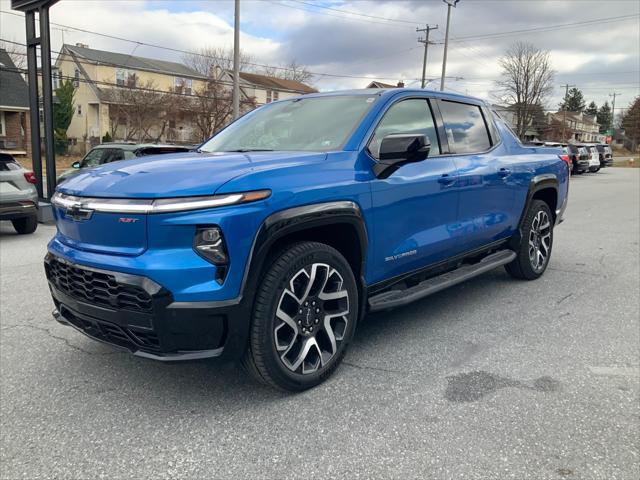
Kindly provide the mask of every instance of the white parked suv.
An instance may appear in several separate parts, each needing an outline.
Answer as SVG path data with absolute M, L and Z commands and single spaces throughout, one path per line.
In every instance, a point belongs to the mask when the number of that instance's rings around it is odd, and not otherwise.
M 4 153 L 0 153 L 0 220 L 10 220 L 18 234 L 32 234 L 37 228 L 37 217 L 38 195 L 35 187 L 36 179 L 34 173 L 23 169 L 11 155 Z
M 585 145 L 586 150 L 589 154 L 589 172 L 594 173 L 600 171 L 600 161 L 598 149 L 595 145 Z

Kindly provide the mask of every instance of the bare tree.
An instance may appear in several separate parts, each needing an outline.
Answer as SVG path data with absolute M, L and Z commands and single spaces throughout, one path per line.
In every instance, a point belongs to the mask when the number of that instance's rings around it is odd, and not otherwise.
M 17 69 L 21 69 L 26 68 L 26 49 L 20 45 L 3 41 L 0 41 L 0 49 L 6 51 L 10 58 L 13 63 Z
M 110 129 L 113 137 L 117 136 L 119 125 L 125 126 L 124 141 L 159 141 L 164 133 L 169 120 L 169 112 L 175 110 L 177 100 L 175 95 L 157 90 L 155 83 L 151 80 L 140 86 L 129 86 L 117 87 L 105 91 L 105 95 L 109 104 Z
M 303 83 L 309 83 L 313 78 L 313 74 L 307 70 L 306 66 L 299 64 L 295 59 L 287 64 L 280 67 L 274 66 L 267 66 L 263 67 L 262 74 L 268 76 L 289 80 L 297 81 Z
M 297 81 L 302 83 L 306 83 L 311 81 L 313 77 L 313 74 L 307 70 L 306 66 L 299 64 L 294 58 L 290 63 L 285 66 L 286 70 L 281 70 L 280 78 Z
M 522 139 L 536 112 L 536 105 L 544 104 L 544 99 L 552 92 L 554 72 L 551 68 L 548 51 L 541 50 L 529 43 L 518 42 L 511 46 L 504 56 L 499 59 L 499 64 L 502 69 L 502 79 L 497 82 L 499 89 L 499 97 L 502 102 L 512 107 L 515 115 L 515 132 Z
M 185 65 L 204 76 L 210 77 L 214 77 L 216 67 L 228 71 L 233 69 L 233 48 L 207 46 L 193 53 L 188 53 L 183 55 L 183 61 Z M 241 51 L 240 54 L 240 71 L 247 71 L 251 69 L 253 60 L 253 56 Z
M 195 97 L 190 100 L 189 112 L 193 115 L 193 120 L 197 127 L 200 138 L 203 142 L 226 125 L 232 118 L 233 109 L 231 95 L 231 88 L 226 84 L 214 79 L 210 79 L 205 86 L 195 92 Z M 256 107 L 256 102 L 254 98 L 241 98 L 241 111 L 247 111 Z

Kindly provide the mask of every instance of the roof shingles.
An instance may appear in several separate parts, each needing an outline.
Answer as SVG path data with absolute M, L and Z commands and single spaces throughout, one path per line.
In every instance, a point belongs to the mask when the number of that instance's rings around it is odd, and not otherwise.
M 27 84 L 21 75 L 17 70 L 9 55 L 6 50 L 0 48 L 0 107 L 12 107 L 22 109 L 29 108 L 29 101 L 28 88 Z

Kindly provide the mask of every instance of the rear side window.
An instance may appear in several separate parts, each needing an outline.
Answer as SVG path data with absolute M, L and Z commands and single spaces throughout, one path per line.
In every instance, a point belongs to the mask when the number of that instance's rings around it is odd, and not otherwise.
M 428 103 L 427 99 L 410 99 L 403 100 L 391 106 L 380 122 L 369 145 L 369 150 L 374 156 L 378 157 L 379 149 L 383 138 L 388 135 L 401 133 L 410 134 L 422 134 L 426 135 L 431 143 L 430 155 L 440 155 L 440 150 L 435 125 Z
M 15 160 L 12 156 L 8 154 L 0 153 L 0 171 L 20 170 L 21 167 Z
M 491 148 L 491 144 L 487 127 L 479 106 L 455 102 L 445 101 L 440 101 L 440 108 L 451 152 L 458 154 L 465 153 L 476 153 L 485 151 Z

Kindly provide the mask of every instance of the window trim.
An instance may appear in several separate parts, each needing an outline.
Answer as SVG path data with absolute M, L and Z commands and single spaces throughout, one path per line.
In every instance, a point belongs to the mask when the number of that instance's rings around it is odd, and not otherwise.
M 445 130 L 445 138 L 447 139 L 448 151 L 449 151 L 448 156 L 477 155 L 483 155 L 491 152 L 503 143 L 498 131 L 500 142 L 493 144 L 491 135 L 483 109 L 485 105 L 455 100 L 451 100 L 440 98 L 438 98 L 437 101 L 443 130 Z M 439 106 L 441 102 L 457 103 L 459 104 L 471 106 L 479 108 L 485 125 L 485 130 L 489 140 L 490 148 L 476 152 L 467 152 L 459 153 L 451 152 L 451 146 L 448 141 L 448 136 L 446 136 L 446 126 L 442 115 Z
M 0 136 L 5 137 L 6 137 L 6 119 L 5 112 L 1 110 L 0 111 Z
M 429 155 L 428 158 L 443 157 L 443 144 L 440 138 L 441 135 L 436 114 L 432 105 L 433 97 L 415 95 L 417 96 L 413 96 L 403 97 L 391 103 L 384 111 L 369 134 L 369 136 L 366 142 L 362 148 L 376 163 L 380 161 L 374 155 L 369 148 L 377 130 L 382 122 L 393 107 L 404 101 L 413 100 L 421 100 L 426 102 L 428 110 L 431 114 L 436 133 L 436 138 L 440 151 L 440 153 L 436 155 Z

